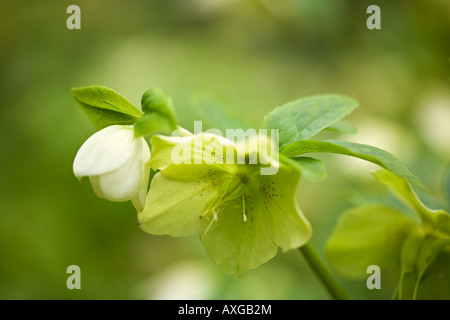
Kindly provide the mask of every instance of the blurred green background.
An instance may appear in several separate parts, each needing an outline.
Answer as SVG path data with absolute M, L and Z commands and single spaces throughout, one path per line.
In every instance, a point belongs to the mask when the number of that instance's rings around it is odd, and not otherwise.
M 349 118 L 360 130 L 355 136 L 326 135 L 374 145 L 393 153 L 411 168 L 437 196 L 442 196 L 441 175 L 450 155 L 450 92 L 449 88 L 450 2 L 445 0 L 376 1 L 354 0 L 250 0 L 86 1 L 0 1 L 0 91 L 1 105 L 0 140 L 0 299 L 328 299 L 328 295 L 309 270 L 298 252 L 279 253 L 275 258 L 237 282 L 209 260 L 197 238 L 176 238 L 151 236 L 140 230 L 132 203 L 111 203 L 96 197 L 87 179 L 79 183 L 72 173 L 72 162 L 79 147 L 96 130 L 73 101 L 69 88 L 97 84 L 111 87 L 138 106 L 143 92 L 152 87 L 159 87 L 172 96 L 182 126 L 192 130 L 196 117 L 189 104 L 190 95 L 199 90 L 207 90 L 218 94 L 252 118 L 256 126 L 273 107 L 306 95 L 329 92 L 345 94 L 358 100 L 361 106 Z M 321 253 L 337 219 L 344 210 L 360 203 L 385 198 L 387 192 L 369 175 L 375 166 L 341 156 L 319 155 L 328 168 L 328 179 L 318 183 L 302 180 L 298 193 L 300 205 L 314 227 L 313 243 Z M 383 278 L 382 290 L 368 291 L 363 280 L 348 280 L 338 276 L 352 298 L 363 299 L 389 298 L 393 289 L 388 277 Z M 68 30 L 66 7 L 75 3 L 81 7 L 81 30 Z M 382 30 L 368 30 L 366 8 L 372 4 L 380 5 Z M 66 268 L 73 263 L 81 267 L 81 290 L 68 290 Z

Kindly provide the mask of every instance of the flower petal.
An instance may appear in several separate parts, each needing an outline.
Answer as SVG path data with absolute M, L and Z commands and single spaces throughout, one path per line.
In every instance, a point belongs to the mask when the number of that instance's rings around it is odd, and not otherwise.
M 300 173 L 287 165 L 281 164 L 267 152 L 259 150 L 261 144 L 255 142 L 266 142 L 266 146 L 270 146 L 271 141 L 264 137 L 260 141 L 255 139 L 236 144 L 222 137 L 216 139 L 214 135 L 203 134 L 182 138 L 172 138 L 153 136 L 152 141 L 153 151 L 150 163 L 154 169 L 163 169 L 153 179 L 144 210 L 139 216 L 141 227 L 147 232 L 154 234 L 166 234 L 176 236 L 188 235 L 200 231 L 201 240 L 210 258 L 228 273 L 239 279 L 249 270 L 257 267 L 272 258 L 276 254 L 278 245 L 285 251 L 302 246 L 309 240 L 311 233 L 310 225 L 297 206 L 295 199 L 295 193 L 300 177 Z M 245 164 L 207 164 L 212 159 L 230 159 L 225 155 L 227 146 L 231 146 L 234 152 L 239 151 L 233 158 L 244 155 Z M 197 164 L 193 161 L 177 165 L 173 158 L 175 147 L 181 148 L 188 145 L 187 159 L 191 160 L 200 154 L 203 158 L 202 164 Z M 277 173 L 270 175 L 263 175 L 260 169 L 264 168 L 265 163 L 252 163 L 250 158 L 262 155 L 266 162 L 276 164 Z M 195 137 L 201 138 L 201 145 L 195 145 Z M 205 150 L 215 152 L 207 154 L 205 159 Z
M 99 181 L 99 176 L 90 176 L 89 179 L 92 186 L 93 190 L 99 198 L 105 199 L 105 196 L 101 188 Z
M 170 167 L 156 174 L 152 180 L 150 191 L 148 194 L 144 209 L 138 216 L 142 229 L 149 233 L 157 235 L 165 234 L 173 236 L 184 236 L 194 234 L 198 231 L 198 222 L 200 217 L 204 211 L 207 204 L 216 197 L 219 183 L 222 179 L 220 175 L 212 174 L 209 170 L 209 166 L 201 165 L 171 165 Z M 170 177 L 178 173 L 178 175 L 190 171 L 191 175 L 197 177 L 194 179 L 175 180 Z M 171 174 L 166 175 L 166 170 Z
M 149 147 L 147 143 L 144 138 L 141 138 L 142 144 L 141 164 L 140 162 L 141 170 L 141 178 L 138 195 L 131 200 L 137 211 L 139 212 L 143 210 L 147 193 L 149 179 L 150 173 L 150 168 L 147 164 L 150 158 L 150 152 Z
M 115 202 L 120 202 L 130 200 L 138 195 L 140 186 L 142 173 L 141 162 L 143 149 L 141 143 L 135 143 L 135 149 L 136 149 L 131 158 L 121 167 L 113 171 L 103 175 L 100 175 L 98 179 L 99 186 L 104 198 Z
M 277 247 L 273 240 L 270 232 L 266 226 L 271 223 L 271 217 L 261 210 L 251 210 L 253 213 L 247 213 L 247 218 L 244 222 L 242 203 L 242 198 L 238 198 L 227 202 L 223 205 L 221 210 L 218 215 L 217 221 L 207 221 L 202 218 L 201 225 L 201 240 L 206 250 L 209 257 L 227 273 L 238 279 L 242 278 L 248 270 L 255 268 L 274 257 L 277 251 Z M 253 201 L 246 201 L 246 207 L 254 209 L 257 204 Z
M 257 267 L 272 258 L 276 253 L 278 245 L 285 251 L 303 246 L 309 239 L 311 234 L 310 225 L 297 206 L 295 199 L 295 192 L 300 176 L 298 172 L 286 166 L 282 166 L 277 174 L 253 177 L 245 191 L 241 197 L 222 204 L 218 213 L 217 221 L 210 222 L 202 220 L 201 231 L 201 239 L 210 258 L 228 273 L 239 279 L 249 270 Z
M 227 148 L 229 148 L 229 153 L 233 156 L 235 152 L 233 143 L 229 140 L 221 136 L 207 133 L 202 133 L 194 135 L 181 137 L 171 137 L 155 135 L 151 138 L 152 152 L 152 157 L 150 161 L 151 167 L 155 170 L 164 170 L 170 163 L 181 164 L 217 164 L 226 163 Z
M 124 165 L 134 153 L 135 144 L 134 132 L 132 126 L 113 125 L 97 132 L 93 135 L 82 145 L 77 154 L 74 161 L 73 168 L 74 173 L 77 178 L 100 175 L 113 171 Z
M 162 170 L 172 163 L 171 154 L 174 147 L 179 144 L 189 144 L 192 139 L 192 136 L 178 137 L 171 137 L 158 135 L 154 135 L 151 139 L 152 151 L 152 155 L 150 163 L 151 167 L 155 170 Z
M 258 193 L 254 191 L 252 195 L 259 206 L 254 206 L 271 216 L 270 231 L 273 239 L 277 245 L 285 251 L 297 248 L 305 244 L 309 239 L 311 235 L 311 227 L 308 221 L 298 207 L 296 199 L 296 190 L 300 177 L 300 173 L 292 168 L 285 166 L 281 166 L 277 174 L 273 175 L 260 176 L 259 188 Z

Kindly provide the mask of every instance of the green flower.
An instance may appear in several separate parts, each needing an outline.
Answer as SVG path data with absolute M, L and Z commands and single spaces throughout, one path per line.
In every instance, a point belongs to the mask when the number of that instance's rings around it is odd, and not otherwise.
M 303 246 L 309 239 L 311 234 L 310 225 L 300 210 L 296 202 L 295 195 L 301 172 L 286 164 L 278 161 L 278 153 L 268 152 L 271 146 L 271 140 L 261 135 L 235 143 L 221 136 L 205 133 L 181 137 L 153 136 L 151 140 L 152 150 L 152 157 L 149 163 L 153 170 L 160 170 L 152 180 L 144 210 L 139 213 L 139 220 L 144 231 L 155 235 L 186 236 L 198 233 L 209 257 L 229 274 L 239 279 L 249 270 L 257 267 L 275 256 L 278 247 L 285 251 Z

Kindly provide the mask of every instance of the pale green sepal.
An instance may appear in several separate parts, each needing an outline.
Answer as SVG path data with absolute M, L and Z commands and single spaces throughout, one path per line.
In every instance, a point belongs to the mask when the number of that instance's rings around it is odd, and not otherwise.
M 164 136 L 156 135 L 151 138 L 152 152 L 152 157 L 149 164 L 153 170 L 162 170 L 171 163 L 180 164 L 208 164 L 213 166 L 220 165 L 225 168 L 227 167 L 226 163 L 227 147 L 231 150 L 235 150 L 234 145 L 228 140 L 220 136 L 204 133 L 182 137 L 174 136 Z M 230 153 L 235 155 L 235 151 Z
M 217 221 L 211 220 L 215 218 L 210 217 L 209 220 L 201 219 L 201 240 L 209 257 L 227 273 L 231 275 L 236 279 L 242 278 L 248 270 L 255 268 L 269 260 L 277 253 L 277 247 L 267 226 L 270 222 L 270 217 L 261 210 L 257 210 L 257 205 L 254 201 L 249 200 L 246 206 L 252 207 L 251 213 L 247 211 L 247 220 L 244 222 L 242 207 L 242 200 L 239 198 L 229 201 L 217 215 Z
M 233 200 L 226 201 L 216 208 L 215 212 L 206 219 L 202 219 L 202 227 L 201 238 L 210 258 L 235 278 L 240 278 L 249 270 L 257 267 L 271 258 L 276 252 L 277 245 L 284 251 L 299 248 L 309 240 L 311 235 L 311 228 L 309 223 L 297 206 L 295 195 L 300 173 L 292 168 L 283 165 L 275 175 L 257 176 L 251 178 L 244 186 L 244 190 L 233 187 L 236 180 L 225 180 L 228 198 Z
M 138 214 L 138 218 L 142 229 L 147 232 L 152 234 L 159 235 L 165 234 L 173 236 L 183 236 L 195 234 L 199 231 L 199 220 L 204 211 L 206 204 L 216 197 L 218 188 L 221 178 L 210 174 L 207 166 L 189 166 L 191 170 L 197 170 L 196 175 L 196 179 L 175 180 L 166 176 L 164 171 L 157 173 L 152 180 L 150 188 L 143 211 Z M 174 165 L 173 171 L 178 170 L 178 174 L 188 169 L 186 165 Z
M 298 248 L 305 244 L 310 238 L 312 233 L 310 224 L 301 211 L 298 206 L 296 198 L 296 192 L 300 177 L 300 173 L 292 168 L 282 165 L 276 175 L 259 176 L 258 190 L 250 188 L 255 201 L 259 204 L 258 208 L 271 217 L 271 223 L 269 225 L 273 240 L 284 251 Z

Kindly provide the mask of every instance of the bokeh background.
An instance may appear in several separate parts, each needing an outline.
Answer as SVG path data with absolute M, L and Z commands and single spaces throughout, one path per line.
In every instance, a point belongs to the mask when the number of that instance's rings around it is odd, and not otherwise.
M 208 259 L 197 237 L 173 238 L 146 234 L 140 229 L 131 203 L 111 203 L 96 197 L 87 179 L 79 183 L 72 173 L 72 163 L 77 150 L 95 129 L 72 99 L 70 88 L 97 84 L 111 87 L 138 106 L 143 92 L 152 87 L 159 87 L 172 96 L 182 126 L 191 129 L 196 116 L 189 103 L 191 95 L 199 90 L 214 92 L 249 116 L 256 126 L 273 107 L 307 95 L 329 92 L 345 94 L 358 100 L 361 106 L 349 118 L 360 130 L 351 136 L 327 133 L 324 137 L 343 138 L 384 148 L 399 157 L 434 193 L 425 200 L 439 205 L 442 196 L 442 175 L 450 154 L 450 92 L 449 88 L 450 2 L 446 0 L 375 1 L 355 0 L 246 0 L 86 1 L 0 1 L 0 299 L 329 299 L 296 250 L 281 254 L 237 282 Z M 386 191 L 369 175 L 376 167 L 343 156 L 319 155 L 327 166 L 328 178 L 320 183 L 302 180 L 298 193 L 300 205 L 314 227 L 313 243 L 323 256 L 325 243 L 339 217 L 346 209 L 362 203 L 388 198 Z M 392 285 L 387 277 L 381 290 L 368 291 L 363 280 L 349 280 L 336 275 L 354 299 L 382 299 L 391 297 Z M 368 30 L 366 8 L 373 3 L 381 7 L 382 30 Z M 66 268 L 73 263 L 81 267 L 81 290 L 68 290 Z M 81 9 L 81 30 L 68 30 L 66 7 L 76 3 Z

